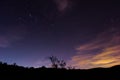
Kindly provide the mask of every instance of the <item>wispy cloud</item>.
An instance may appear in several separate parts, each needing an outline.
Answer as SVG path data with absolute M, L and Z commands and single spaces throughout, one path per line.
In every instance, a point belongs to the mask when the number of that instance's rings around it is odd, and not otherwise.
M 120 65 L 120 34 L 119 29 L 113 29 L 115 28 L 111 29 L 107 31 L 100 33 L 96 38 L 89 42 L 85 44 L 81 45 L 79 45 L 81 46 L 75 49 L 79 52 L 74 56 L 73 56 L 70 62 L 70 63 L 78 68 L 88 68 L 103 67 L 110 67 L 116 65 Z
M 4 48 L 8 47 L 13 43 L 22 39 L 24 39 L 22 38 L 26 35 L 27 31 L 26 27 L 24 26 L 18 26 L 14 27 L 10 27 L 4 30 L 6 31 L 2 34 L 0 34 L 0 47 Z

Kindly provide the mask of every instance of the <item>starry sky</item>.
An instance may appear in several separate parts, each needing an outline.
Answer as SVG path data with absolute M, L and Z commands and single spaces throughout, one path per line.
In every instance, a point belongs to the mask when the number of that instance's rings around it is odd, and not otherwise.
M 0 61 L 6 62 L 10 64 L 17 63 L 18 65 L 30 67 L 50 66 L 50 62 L 48 59 L 48 57 L 53 55 L 59 57 L 57 58 L 62 59 L 67 62 L 68 66 L 75 66 L 73 67 L 84 69 L 100 67 L 110 67 L 116 65 L 120 65 L 120 7 L 119 3 L 116 3 L 112 1 L 92 1 L 88 0 L 84 1 L 78 0 L 0 0 Z

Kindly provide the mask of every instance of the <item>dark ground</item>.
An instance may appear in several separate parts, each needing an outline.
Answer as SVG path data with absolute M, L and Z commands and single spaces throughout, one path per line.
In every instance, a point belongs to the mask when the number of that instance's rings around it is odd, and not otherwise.
M 17 64 L 11 65 L 9 65 L 5 63 L 1 63 L 0 66 L 0 80 L 120 80 L 120 66 L 116 66 L 109 68 L 96 68 L 87 70 L 69 69 L 59 69 L 47 68 L 43 67 L 39 68 L 27 68 L 19 66 L 15 65 Z

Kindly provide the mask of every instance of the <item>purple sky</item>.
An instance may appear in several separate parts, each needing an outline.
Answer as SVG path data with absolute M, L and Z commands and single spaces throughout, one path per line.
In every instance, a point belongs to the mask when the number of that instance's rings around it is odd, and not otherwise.
M 111 1 L 112 2 L 106 1 L 91 1 L 69 0 L 35 0 L 1 0 L 0 3 L 0 61 L 6 62 L 10 64 L 15 63 L 19 64 L 17 65 L 28 66 L 38 67 L 41 66 L 49 66 L 50 64 L 48 57 L 53 55 L 59 57 L 57 58 L 64 59 L 68 64 L 69 65 L 74 66 L 77 68 L 84 68 L 105 67 L 109 67 L 115 65 L 119 65 L 120 63 L 120 54 L 119 56 L 120 50 L 120 15 L 120 5 Z

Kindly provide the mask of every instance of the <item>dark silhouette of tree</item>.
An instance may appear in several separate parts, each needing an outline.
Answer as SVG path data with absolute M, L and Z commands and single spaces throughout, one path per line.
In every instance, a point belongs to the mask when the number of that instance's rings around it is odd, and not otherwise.
M 51 61 L 53 69 L 54 68 L 58 68 L 58 61 L 59 61 L 57 57 L 53 56 L 50 56 L 49 59 Z
M 41 68 L 43 69 L 47 67 L 43 66 Z
M 13 66 L 17 66 L 17 64 L 15 63 L 13 63 Z
M 8 65 L 5 61 L 3 64 L 4 65 Z
M 58 61 L 60 68 L 65 68 L 66 64 L 67 63 L 63 60 L 60 60 Z
M 1 62 L 0 60 L 0 64 L 4 64 Z
M 67 63 L 63 60 L 59 60 L 56 56 L 52 56 L 50 57 L 49 58 L 52 64 L 53 69 L 54 68 L 59 68 L 57 67 L 61 68 L 65 68 L 66 64 Z

